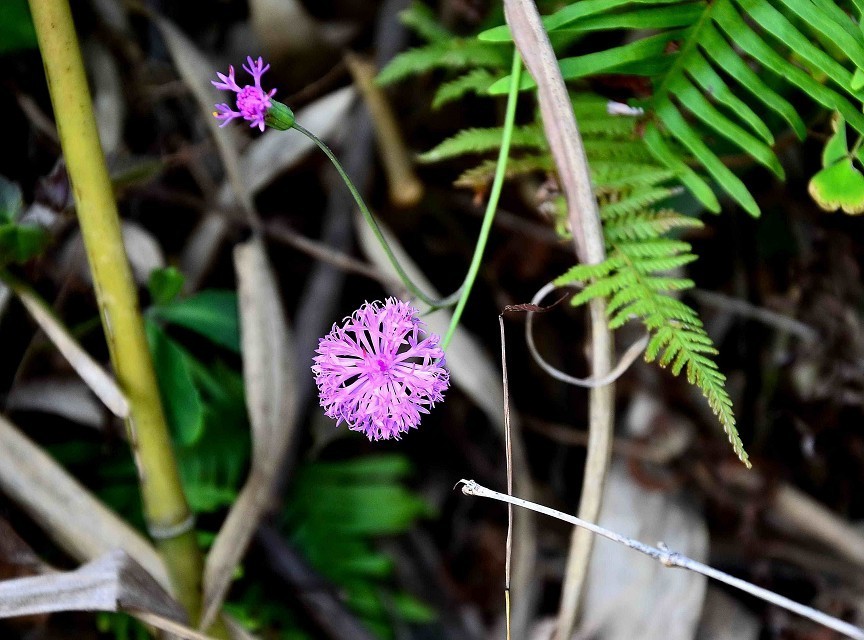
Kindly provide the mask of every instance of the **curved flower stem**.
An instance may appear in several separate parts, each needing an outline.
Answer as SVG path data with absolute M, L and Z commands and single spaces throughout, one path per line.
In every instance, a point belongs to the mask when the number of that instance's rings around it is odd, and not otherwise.
M 505 115 L 502 138 L 494 178 L 476 247 L 465 280 L 460 288 L 462 293 L 454 310 L 448 330 L 441 343 L 445 351 L 454 334 L 470 294 L 480 266 L 497 208 L 506 172 L 506 168 L 515 120 L 522 66 L 518 51 L 514 48 L 511 71 L 511 81 Z
M 118 212 L 99 139 L 91 98 L 68 0 L 29 0 L 67 167 L 73 188 L 79 222 L 89 262 L 106 339 L 118 381 L 129 403 L 127 429 L 139 476 L 144 512 L 148 527 L 165 561 L 175 594 L 195 620 L 200 606 L 200 581 L 203 563 L 195 535 L 193 518 L 184 495 L 141 318 L 136 290 L 123 243 Z
M 496 211 L 505 175 L 506 166 L 514 124 L 520 75 L 522 67 L 518 52 L 514 50 L 511 76 L 513 80 L 508 96 L 502 141 L 490 195 L 471 263 L 462 284 L 456 292 L 444 298 L 438 299 L 429 297 L 413 283 L 393 253 L 382 233 L 373 215 L 363 200 L 358 190 L 331 149 L 319 138 L 296 122 L 292 127 L 314 142 L 329 158 L 351 193 L 365 220 L 372 230 L 405 287 L 415 296 L 433 309 L 456 305 L 447 333 L 440 344 L 446 349 L 456 329 L 478 273 Z
M 309 138 L 327 155 L 351 193 L 365 220 L 372 230 L 382 247 L 402 282 L 409 292 L 434 309 L 450 306 L 458 300 L 464 285 L 455 292 L 445 298 L 437 299 L 429 297 L 415 285 L 403 268 L 389 246 L 380 229 L 373 215 L 363 200 L 358 190 L 349 177 L 332 150 L 319 138 L 299 124 L 295 122 L 293 128 Z

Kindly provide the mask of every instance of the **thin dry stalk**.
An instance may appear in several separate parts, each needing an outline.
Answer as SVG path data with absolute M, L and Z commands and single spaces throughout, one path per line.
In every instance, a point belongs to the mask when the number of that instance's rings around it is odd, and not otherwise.
M 406 208 L 415 206 L 422 198 L 424 189 L 422 183 L 414 172 L 409 152 L 406 147 L 393 111 L 383 92 L 375 82 L 377 71 L 375 64 L 350 52 L 345 57 L 345 61 L 357 87 L 360 91 L 373 122 L 382 162 L 388 180 L 390 201 L 397 206 Z
M 606 256 L 598 208 L 594 195 L 584 149 L 570 101 L 552 47 L 534 3 L 529 0 L 504 0 L 505 16 L 525 65 L 537 83 L 537 94 L 545 132 L 568 205 L 569 216 L 578 258 L 587 265 L 603 262 Z M 579 509 L 579 516 L 592 522 L 598 517 L 611 454 L 612 433 L 614 422 L 614 386 L 611 384 L 591 390 L 589 398 L 589 441 Z M 576 528 L 572 536 L 560 606 L 557 630 L 558 640 L 567 640 L 574 629 L 594 538 L 587 531 Z M 602 378 L 612 370 L 613 344 L 611 332 L 607 324 L 605 300 L 595 299 L 590 304 L 592 377 Z

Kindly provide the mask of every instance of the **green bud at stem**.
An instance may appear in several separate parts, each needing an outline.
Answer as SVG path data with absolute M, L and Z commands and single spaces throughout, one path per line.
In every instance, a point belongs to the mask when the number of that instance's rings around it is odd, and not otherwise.
M 271 100 L 271 105 L 265 116 L 265 124 L 269 127 L 277 130 L 284 131 L 293 128 L 295 121 L 295 117 L 293 111 L 285 105 L 275 100 Z

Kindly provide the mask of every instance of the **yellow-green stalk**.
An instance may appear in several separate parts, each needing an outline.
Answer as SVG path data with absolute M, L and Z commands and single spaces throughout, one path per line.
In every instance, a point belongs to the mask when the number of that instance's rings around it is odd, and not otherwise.
M 116 203 L 100 143 L 84 68 L 68 0 L 30 0 L 30 6 L 45 69 L 63 151 L 74 194 L 78 217 L 92 274 L 101 317 L 115 372 L 130 405 L 127 429 L 139 474 L 144 511 L 148 526 L 164 558 L 176 596 L 187 609 L 193 622 L 197 620 L 200 606 L 201 553 L 196 541 L 191 514 L 183 492 L 141 318 L 136 289 L 123 244 Z

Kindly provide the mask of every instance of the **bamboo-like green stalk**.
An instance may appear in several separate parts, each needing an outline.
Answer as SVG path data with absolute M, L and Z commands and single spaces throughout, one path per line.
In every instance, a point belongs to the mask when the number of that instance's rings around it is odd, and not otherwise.
M 128 434 L 138 470 L 147 525 L 163 556 L 178 600 L 186 607 L 193 622 L 197 620 L 200 607 L 200 584 L 203 562 L 194 532 L 193 519 L 184 495 L 159 394 L 157 382 L 145 335 L 135 286 L 123 243 L 116 203 L 100 143 L 83 63 L 68 0 L 29 0 L 44 65 L 63 151 L 74 194 L 79 222 L 92 274 L 103 326 L 117 378 L 129 402 Z

